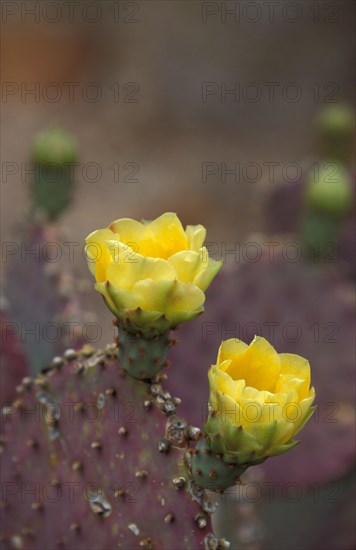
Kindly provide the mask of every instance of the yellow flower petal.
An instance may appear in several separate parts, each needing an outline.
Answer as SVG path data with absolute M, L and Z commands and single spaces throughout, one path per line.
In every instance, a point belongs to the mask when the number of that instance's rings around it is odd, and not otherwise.
M 106 244 L 106 240 L 114 238 L 113 232 L 109 229 L 103 229 L 92 232 L 86 239 L 86 245 L 85 249 L 89 268 L 98 282 L 102 282 L 106 280 L 106 270 L 111 260 L 111 255 Z
M 191 313 L 197 314 L 203 311 L 203 305 L 205 301 L 205 296 L 203 292 L 193 284 L 176 281 L 174 287 L 172 294 L 170 296 L 167 304 L 166 313 L 167 318 L 176 321 L 179 319 L 183 319 L 188 318 Z
M 245 380 L 233 380 L 227 373 L 220 369 L 215 369 L 216 377 L 216 382 L 218 391 L 223 393 L 236 400 L 240 398 L 241 393 L 245 386 Z
M 177 277 L 174 268 L 166 261 L 160 258 L 145 257 L 134 252 L 129 246 L 119 242 L 113 241 L 106 241 L 112 256 L 112 260 L 107 268 L 107 279 L 112 284 L 118 288 L 129 290 L 139 281 L 145 279 L 151 279 L 156 281 L 161 280 L 173 280 Z
M 276 383 L 275 392 L 286 393 L 290 392 L 292 388 L 295 390 L 297 396 L 297 400 L 300 401 L 306 397 L 307 397 L 309 390 L 309 382 L 300 378 L 296 378 L 294 374 L 280 374 Z
M 233 360 L 234 355 L 239 355 L 248 348 L 247 344 L 238 339 L 230 339 L 223 341 L 219 348 L 217 362 L 218 365 L 222 363 L 223 361 L 228 360 Z
M 206 237 L 206 229 L 201 225 L 188 225 L 185 231 L 188 243 L 188 249 L 198 252 L 203 245 Z
M 175 280 L 159 280 L 146 279 L 142 280 L 139 280 L 134 286 L 132 290 L 140 296 L 140 307 L 145 310 L 150 311 L 158 311 L 162 314 L 165 314 L 168 302 L 169 302 L 171 294 L 173 293 L 176 282 Z
M 140 295 L 134 292 L 128 292 L 125 290 L 116 287 L 108 281 L 104 283 L 106 293 L 110 298 L 111 301 L 114 305 L 116 310 L 120 310 L 122 311 L 135 309 L 141 306 L 140 301 Z
M 277 353 L 273 347 L 264 338 L 256 336 L 248 348 L 239 354 L 234 356 L 228 372 L 234 379 L 245 379 L 246 385 L 260 390 L 273 391 L 279 374 L 281 369 L 280 361 Z
M 222 265 L 222 261 L 216 261 L 208 257 L 207 263 L 203 261 L 200 265 L 200 269 L 193 281 L 195 285 L 199 287 L 201 290 L 205 291 L 210 285 L 212 281 L 220 270 Z
M 118 240 L 124 244 L 129 245 L 131 249 L 135 252 L 140 254 L 145 255 L 145 237 L 146 231 L 145 226 L 141 223 L 135 220 L 128 218 L 124 218 L 115 221 L 111 223 L 109 227 L 114 233 L 118 235 Z
M 180 281 L 192 283 L 198 272 L 201 266 L 201 258 L 199 253 L 192 251 L 188 250 L 184 250 L 176 253 L 168 258 L 168 262 L 173 266 L 177 274 L 177 277 Z
M 309 388 L 311 379 L 310 372 L 310 365 L 308 361 L 304 358 L 293 354 L 284 353 L 279 355 L 281 363 L 281 384 L 283 379 L 282 376 L 285 375 L 293 375 L 294 378 L 305 381 L 301 386 L 300 391 L 300 400 L 306 397 L 308 393 Z
M 146 225 L 147 254 L 155 257 L 168 258 L 178 251 L 185 250 L 188 248 L 188 241 L 182 225 L 176 214 L 172 213 L 166 213 Z

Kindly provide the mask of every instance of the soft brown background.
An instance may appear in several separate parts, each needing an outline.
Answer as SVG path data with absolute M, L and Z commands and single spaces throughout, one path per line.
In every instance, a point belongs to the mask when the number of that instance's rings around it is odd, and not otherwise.
M 354 10 L 352 1 L 322 2 L 297 1 L 302 16 L 299 22 L 288 23 L 282 15 L 283 2 L 277 3 L 275 21 L 269 24 L 267 7 L 262 9 L 262 19 L 254 24 L 245 20 L 253 17 L 252 7 L 238 24 L 229 16 L 225 25 L 217 15 L 202 23 L 202 1 L 153 1 L 134 2 L 139 8 L 136 16 L 126 2 L 120 2 L 120 22 L 114 23 L 111 5 L 115 2 L 99 2 L 103 13 L 97 23 L 85 22 L 80 8 L 76 8 L 74 22 L 69 22 L 64 7 L 62 17 L 55 24 L 42 19 L 54 17 L 53 11 L 45 12 L 37 24 L 29 14 L 24 22 L 14 15 L 2 24 L 2 81 L 30 87 L 39 82 L 41 90 L 50 81 L 62 88 L 63 98 L 54 104 L 42 98 L 37 103 L 30 94 L 23 102 L 19 93 L 2 101 L 2 162 L 26 162 L 34 133 L 51 124 L 57 124 L 76 135 L 79 143 L 81 163 L 95 162 L 101 165 L 103 176 L 97 184 L 88 182 L 78 173 L 76 200 L 71 210 L 63 218 L 63 224 L 69 227 L 74 241 L 81 241 L 89 231 L 121 216 L 153 217 L 166 210 L 177 211 L 186 223 L 205 223 L 209 230 L 209 238 L 234 242 L 250 232 L 263 229 L 261 205 L 271 186 L 265 173 L 259 184 L 244 181 L 221 183 L 217 177 L 204 184 L 201 180 L 201 162 L 245 163 L 274 161 L 285 163 L 303 159 L 316 149 L 311 121 L 328 96 L 323 93 L 319 103 L 314 102 L 311 86 L 317 81 L 321 87 L 329 81 L 339 86 L 336 100 L 351 101 L 354 78 L 353 35 Z M 230 97 L 222 104 L 216 95 L 203 104 L 201 100 L 201 87 L 203 81 L 257 83 L 265 91 L 259 103 L 234 103 Z M 14 176 L 2 183 L 2 229 L 5 240 L 26 209 L 26 183 Z M 288 82 L 297 82 L 303 93 L 301 101 L 290 103 L 284 101 L 279 92 L 274 103 L 268 103 L 267 89 L 262 82 L 275 81 L 281 86 Z M 117 80 L 121 86 L 131 80 L 139 85 L 138 103 L 114 103 L 109 86 Z M 139 183 L 113 183 L 113 173 L 108 167 L 117 162 L 124 164 L 130 161 L 139 164 Z M 87 82 L 96 82 L 104 92 L 99 102 L 91 103 L 82 99 L 81 91 Z M 68 102 L 64 82 L 80 82 L 74 102 Z M 320 23 L 313 21 L 315 5 L 320 9 Z M 124 18 L 137 19 L 137 23 L 125 23 Z M 236 2 L 224 2 L 230 9 Z M 88 10 L 88 17 L 95 17 L 94 12 Z M 247 2 L 238 2 L 241 10 Z
M 17 224 L 28 212 L 29 156 L 34 134 L 50 125 L 59 125 L 76 136 L 80 152 L 74 204 L 60 219 L 60 225 L 69 230 L 69 240 L 82 244 L 87 233 L 120 217 L 150 218 L 167 211 L 177 211 L 184 223 L 203 223 L 208 229 L 208 241 L 229 246 L 265 229 L 264 203 L 272 188 L 282 180 L 280 167 L 273 181 L 268 180 L 268 168 L 262 163 L 279 162 L 281 167 L 290 162 L 307 162 L 318 146 L 313 126 L 315 116 L 330 97 L 327 89 L 316 103 L 312 86 L 316 83 L 322 89 L 328 81 L 339 88 L 335 100 L 351 102 L 354 77 L 353 2 L 296 2 L 302 15 L 299 22 L 289 23 L 285 17 L 294 18 L 294 11 L 284 12 L 285 2 L 277 3 L 274 20 L 270 23 L 267 8 L 263 8 L 261 21 L 252 24 L 253 10 L 242 12 L 250 2 L 224 2 L 230 10 L 236 4 L 243 14 L 239 23 L 228 15 L 226 24 L 221 22 L 221 12 L 202 23 L 203 3 L 198 1 L 147 1 L 133 3 L 120 2 L 119 22 L 114 21 L 113 2 L 100 2 L 102 15 L 96 23 L 85 22 L 83 12 L 84 1 L 75 11 L 73 22 L 69 22 L 68 10 L 62 6 L 62 16 L 57 23 L 47 22 L 56 15 L 42 3 L 38 22 L 26 12 L 2 20 L 2 86 L 17 86 L 26 90 L 39 86 L 41 93 L 52 82 L 62 95 L 56 102 L 29 94 L 21 98 L 21 92 L 2 98 L 2 163 L 16 162 L 20 173 L 2 180 L 2 240 L 17 239 Z M 222 104 L 219 94 L 202 103 L 202 82 L 225 82 L 229 88 L 236 82 L 257 84 L 264 92 L 258 103 L 235 102 L 231 96 Z M 202 162 L 226 162 L 228 168 L 256 161 L 264 173 L 258 182 L 246 181 L 243 176 L 238 184 L 231 177 L 223 184 L 218 174 L 202 183 Z M 302 91 L 302 99 L 295 103 L 284 100 L 279 90 L 288 82 L 296 82 Z M 83 99 L 82 92 L 91 81 L 102 89 L 102 99 L 92 103 Z M 135 82 L 139 88 L 137 103 L 123 103 L 126 92 L 123 88 L 126 82 Z M 96 163 L 102 173 L 98 182 L 90 182 L 82 171 L 89 163 Z M 124 168 L 129 161 L 139 166 L 138 184 L 123 181 L 130 171 Z M 74 268 L 87 278 L 87 268 L 79 247 Z M 263 82 L 277 82 L 277 91 L 273 103 L 268 103 L 268 90 Z M 110 315 L 100 307 L 100 296 L 94 296 L 106 328 L 111 326 Z M 78 82 L 73 101 L 68 101 L 66 82 Z M 110 85 L 120 82 L 121 99 L 116 103 Z M 115 182 L 112 167 L 117 162 L 121 167 L 119 182 Z M 112 340 L 112 332 L 104 331 L 103 342 Z M 315 5 L 319 10 L 319 22 L 315 22 Z M 89 10 L 86 17 L 95 19 L 95 12 Z

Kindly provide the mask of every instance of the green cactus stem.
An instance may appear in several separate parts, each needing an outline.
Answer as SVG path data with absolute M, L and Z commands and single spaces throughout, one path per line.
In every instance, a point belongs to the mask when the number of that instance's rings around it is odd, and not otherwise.
M 191 471 L 193 478 L 198 485 L 206 489 L 220 493 L 239 482 L 240 476 L 244 473 L 248 466 L 244 466 L 233 463 L 228 463 L 223 460 L 223 455 L 213 452 L 207 439 L 202 438 L 198 443 L 194 451 L 190 456 L 190 461 Z
M 140 332 L 134 334 L 118 326 L 118 358 L 122 368 L 135 378 L 143 380 L 147 379 L 151 380 L 165 367 L 169 366 L 169 362 L 167 359 L 167 352 L 175 340 L 169 338 L 169 332 L 159 335 L 157 334 L 150 338 L 146 337 Z

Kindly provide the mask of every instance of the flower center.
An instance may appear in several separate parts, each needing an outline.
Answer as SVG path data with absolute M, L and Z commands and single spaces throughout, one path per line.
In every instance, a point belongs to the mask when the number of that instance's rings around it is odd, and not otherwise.
M 231 364 L 226 372 L 235 380 L 244 379 L 247 386 L 254 388 L 260 391 L 265 391 L 274 392 L 277 379 L 281 370 L 280 362 L 278 360 L 278 356 L 276 361 L 264 361 L 260 359 L 249 361 L 243 355 L 233 359 Z

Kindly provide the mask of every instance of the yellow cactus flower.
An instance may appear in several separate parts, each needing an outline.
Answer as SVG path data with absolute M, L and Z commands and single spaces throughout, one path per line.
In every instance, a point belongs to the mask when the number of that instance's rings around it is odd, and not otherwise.
M 202 225 L 188 226 L 185 230 L 176 214 L 166 213 L 151 222 L 140 222 L 126 218 L 115 221 L 108 228 L 95 231 L 86 238 L 86 250 L 89 267 L 96 279 L 95 287 L 103 296 L 106 303 L 114 315 L 128 328 L 142 330 L 154 328 L 161 333 L 199 315 L 204 310 L 205 291 L 221 267 L 221 263 L 210 258 L 207 249 L 203 246 L 206 230 Z
M 209 372 L 210 395 L 209 402 L 210 413 L 205 427 L 211 449 L 215 452 L 223 455 L 224 462 L 239 464 L 251 464 L 261 462 L 268 457 L 281 454 L 293 448 L 298 442 L 292 439 L 302 428 L 314 412 L 312 405 L 315 395 L 314 388 L 310 388 L 310 366 L 307 360 L 299 356 L 286 353 L 279 354 L 264 338 L 256 336 L 250 345 L 236 339 L 232 339 L 222 342 L 218 353 L 217 364 L 212 366 Z

